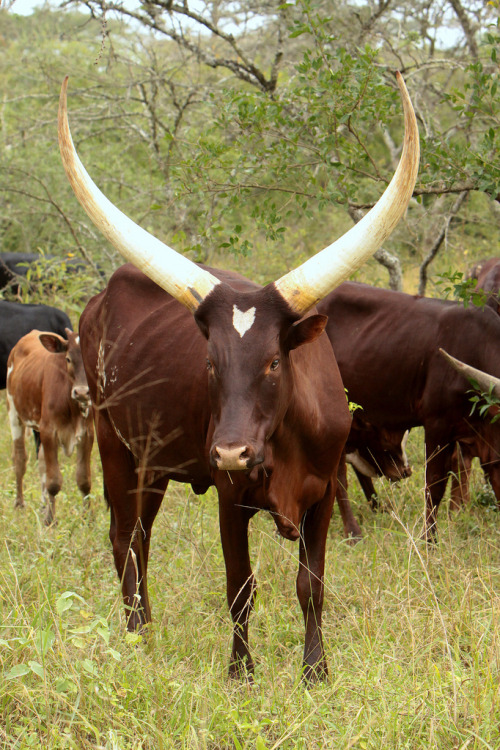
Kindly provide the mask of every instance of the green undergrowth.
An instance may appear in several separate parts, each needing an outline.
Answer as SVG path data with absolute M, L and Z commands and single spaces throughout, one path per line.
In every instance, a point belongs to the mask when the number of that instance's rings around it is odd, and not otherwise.
M 277 537 L 272 519 L 260 513 L 252 523 L 250 537 L 252 560 L 260 588 L 250 628 L 251 646 L 257 665 L 254 685 L 234 683 L 226 678 L 231 639 L 215 492 L 197 498 L 180 485 L 171 486 L 154 527 L 149 574 L 154 621 L 146 638 L 125 633 L 121 602 L 108 537 L 108 514 L 103 500 L 97 454 L 94 461 L 94 491 L 86 514 L 73 479 L 74 462 L 64 460 L 64 485 L 57 505 L 58 525 L 47 530 L 41 522 L 37 468 L 32 455 L 26 480 L 27 508 L 21 512 L 14 509 L 15 490 L 4 404 L 0 408 L 5 427 L 0 442 L 2 540 L 0 544 L 0 747 L 10 750 L 29 748 L 104 748 L 108 750 L 160 750 L 164 748 L 257 748 L 354 748 L 376 750 L 383 748 L 499 748 L 500 520 L 479 470 L 475 470 L 471 507 L 449 518 L 445 504 L 439 512 L 439 544 L 430 549 L 420 540 L 423 514 L 422 432 L 411 433 L 410 455 L 415 468 L 412 478 L 396 486 L 379 481 L 378 492 L 391 511 L 373 515 L 351 476 L 351 498 L 365 536 L 354 548 L 345 542 L 337 510 L 333 518 L 328 538 L 324 631 L 330 674 L 327 682 L 306 688 L 300 680 L 304 628 L 295 592 L 298 546 Z

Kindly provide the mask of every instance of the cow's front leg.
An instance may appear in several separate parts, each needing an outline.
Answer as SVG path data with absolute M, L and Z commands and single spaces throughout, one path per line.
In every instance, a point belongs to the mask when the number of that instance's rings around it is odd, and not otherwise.
M 307 510 L 303 517 L 301 525 L 299 567 L 297 579 L 297 594 L 303 614 L 305 626 L 305 635 L 303 669 L 303 677 L 307 682 L 325 678 L 328 673 L 322 638 L 322 615 L 324 592 L 324 584 L 325 546 L 334 497 L 334 489 L 330 483 L 324 497 L 321 501 Z
M 251 569 L 248 545 L 248 524 L 255 511 L 236 506 L 233 498 L 225 501 L 223 492 L 219 488 L 219 515 L 221 539 L 226 569 L 227 591 L 227 599 L 233 623 L 233 643 L 229 669 L 229 677 L 252 680 L 254 665 L 248 646 L 248 622 L 253 606 L 256 589 L 256 582 Z
M 450 499 L 450 511 L 455 511 L 462 508 L 470 502 L 470 477 L 472 469 L 472 456 L 470 451 L 467 446 L 456 443 L 452 458 L 451 488 Z
M 152 524 L 161 504 L 164 494 L 159 490 L 158 493 L 147 498 L 141 498 L 144 505 L 142 514 L 127 514 L 126 519 L 120 510 L 117 514 L 111 507 L 110 530 L 110 539 L 112 536 L 113 552 L 116 569 L 122 584 L 122 592 L 128 630 L 143 633 L 147 624 L 151 621 L 151 610 L 148 593 L 147 574 Z
M 448 474 L 451 468 L 451 462 L 454 444 L 449 442 L 441 441 L 426 435 L 426 507 L 425 527 L 424 536 L 427 541 L 434 544 L 437 540 L 437 515 L 439 506 L 445 492 L 448 479 Z
M 380 507 L 377 493 L 374 486 L 372 478 L 362 474 L 356 467 L 352 467 L 367 501 L 372 511 L 375 512 L 380 511 L 384 513 L 385 509 Z
M 338 466 L 337 475 L 337 481 L 336 498 L 343 524 L 345 537 L 348 539 L 350 544 L 354 544 L 362 538 L 362 532 L 352 510 L 348 497 L 348 491 L 347 468 L 345 457 L 344 451 Z
M 39 452 L 39 471 L 41 479 L 42 491 L 42 498 L 45 508 L 45 524 L 48 526 L 55 522 L 55 509 L 56 497 L 62 486 L 62 475 L 59 468 L 58 461 L 58 453 L 57 440 L 54 435 L 40 432 L 41 446 Z
M 88 496 L 91 490 L 91 467 L 90 462 L 94 436 L 92 423 L 90 422 L 86 427 L 77 444 L 76 451 L 76 478 L 77 484 L 84 498 Z

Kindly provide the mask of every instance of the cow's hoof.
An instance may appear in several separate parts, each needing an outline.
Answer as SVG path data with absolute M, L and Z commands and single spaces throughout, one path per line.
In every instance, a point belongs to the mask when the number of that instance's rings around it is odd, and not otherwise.
M 252 660 L 232 660 L 229 666 L 228 675 L 229 679 L 250 684 L 254 684 L 254 666 Z
M 328 677 L 328 669 L 325 661 L 323 660 L 314 665 L 303 664 L 302 681 L 307 685 L 311 685 L 320 682 L 326 681 Z

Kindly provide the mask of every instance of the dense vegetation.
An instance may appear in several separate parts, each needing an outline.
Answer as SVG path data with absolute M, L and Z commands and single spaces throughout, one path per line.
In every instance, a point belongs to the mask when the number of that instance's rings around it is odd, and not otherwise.
M 40 251 L 41 263 L 21 292 L 23 300 L 48 301 L 68 311 L 75 325 L 86 301 L 104 283 L 96 270 L 71 276 L 49 257 L 82 256 L 108 273 L 122 261 L 96 232 L 77 204 L 60 166 L 55 123 L 60 82 L 70 74 L 69 111 L 74 140 L 88 170 L 105 193 L 138 222 L 190 257 L 245 271 L 257 281 L 269 280 L 332 241 L 376 201 L 397 163 L 403 120 L 392 71 L 402 69 L 417 111 L 422 139 L 422 167 L 409 212 L 381 253 L 358 273 L 358 279 L 442 295 L 438 274 L 463 272 L 471 261 L 499 253 L 499 113 L 496 2 L 431 3 L 298 1 L 202 2 L 186 26 L 185 4 L 149 0 L 136 8 L 133 26 L 108 5 L 90 0 L 64 12 L 45 7 L 24 18 L 0 8 L 1 89 L 0 118 L 0 250 Z M 41 522 L 39 477 L 32 451 L 26 485 L 27 511 L 13 509 L 15 494 L 6 411 L 2 402 L 0 448 L 2 543 L 0 547 L 0 745 L 11 750 L 29 747 L 122 750 L 174 748 L 437 748 L 499 748 L 499 598 L 500 544 L 498 519 L 480 471 L 474 477 L 471 507 L 451 519 L 441 507 L 439 545 L 430 551 L 422 542 L 424 463 L 420 430 L 412 431 L 410 452 L 415 474 L 399 486 L 379 483 L 380 493 L 392 503 L 392 512 L 373 516 L 352 479 L 352 499 L 366 537 L 355 548 L 346 545 L 336 513 L 328 540 L 325 638 L 331 677 L 309 691 L 299 682 L 303 629 L 295 592 L 297 547 L 276 537 L 272 521 L 263 514 L 252 524 L 251 551 L 260 589 L 250 631 L 258 672 L 255 686 L 231 684 L 226 678 L 231 632 L 214 492 L 196 498 L 183 486 L 171 486 L 154 528 L 149 583 L 155 621 L 147 641 L 124 632 L 121 601 L 109 545 L 97 450 L 90 512 L 84 514 L 73 476 L 74 460 L 64 462 L 64 486 L 58 502 L 58 525 L 47 530 Z M 42 288 L 38 280 L 49 275 L 54 283 Z

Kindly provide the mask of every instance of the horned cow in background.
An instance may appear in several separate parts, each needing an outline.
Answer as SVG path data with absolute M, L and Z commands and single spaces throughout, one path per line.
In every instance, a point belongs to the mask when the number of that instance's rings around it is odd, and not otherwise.
M 351 282 L 345 282 L 318 304 L 318 310 L 329 317 L 327 331 L 333 346 L 343 381 L 353 402 L 363 407 L 363 416 L 374 426 L 403 431 L 418 426 L 424 426 L 426 451 L 426 534 L 429 541 L 436 537 L 437 512 L 446 488 L 456 443 L 473 440 L 479 443 L 481 452 L 487 449 L 491 459 L 486 470 L 496 496 L 500 501 L 500 425 L 471 412 L 470 385 L 462 374 L 454 371 L 439 351 L 440 347 L 457 359 L 481 371 L 487 380 L 500 376 L 500 317 L 487 306 L 483 309 L 437 299 L 425 298 Z
M 82 316 L 80 326 L 83 355 L 93 402 L 106 493 L 111 509 L 110 537 L 117 571 L 121 581 L 129 629 L 142 629 L 152 619 L 147 587 L 147 567 L 152 526 L 170 479 L 190 483 L 198 493 L 215 484 L 218 491 L 221 539 L 226 568 L 228 602 L 234 626 L 230 670 L 231 676 L 251 676 L 254 667 L 248 644 L 248 622 L 255 595 L 256 584 L 249 559 L 248 528 L 251 517 L 259 510 L 269 511 L 281 535 L 300 544 L 297 592 L 305 623 L 304 678 L 321 678 L 327 671 L 322 639 L 323 582 L 326 538 L 335 493 L 337 470 L 351 422 L 344 391 L 332 349 L 324 332 L 327 317 L 318 314 L 313 306 L 375 251 L 398 223 L 412 194 L 418 167 L 418 133 L 414 113 L 402 79 L 397 75 L 405 112 L 405 142 L 398 170 L 376 206 L 344 236 L 283 277 L 263 288 L 234 274 L 197 266 L 134 224 L 102 195 L 83 167 L 75 151 L 67 122 L 65 81 L 60 97 L 59 136 L 63 163 L 75 193 L 96 226 L 137 269 L 127 265 L 114 272 L 105 291 L 90 301 Z
M 90 457 L 94 434 L 89 391 L 83 366 L 78 336 L 66 328 L 67 341 L 56 334 L 34 330 L 19 340 L 11 352 L 8 360 L 7 393 L 10 426 L 13 440 L 13 457 L 17 488 L 16 507 L 24 507 L 23 478 L 26 469 L 25 428 L 30 427 L 39 434 L 40 446 L 38 455 L 42 485 L 42 494 L 46 508 L 45 521 L 48 526 L 55 521 L 55 499 L 62 486 L 62 478 L 58 462 L 58 448 L 61 444 L 66 454 L 70 456 L 76 446 L 77 460 L 76 481 L 83 496 L 88 496 L 91 486 Z

